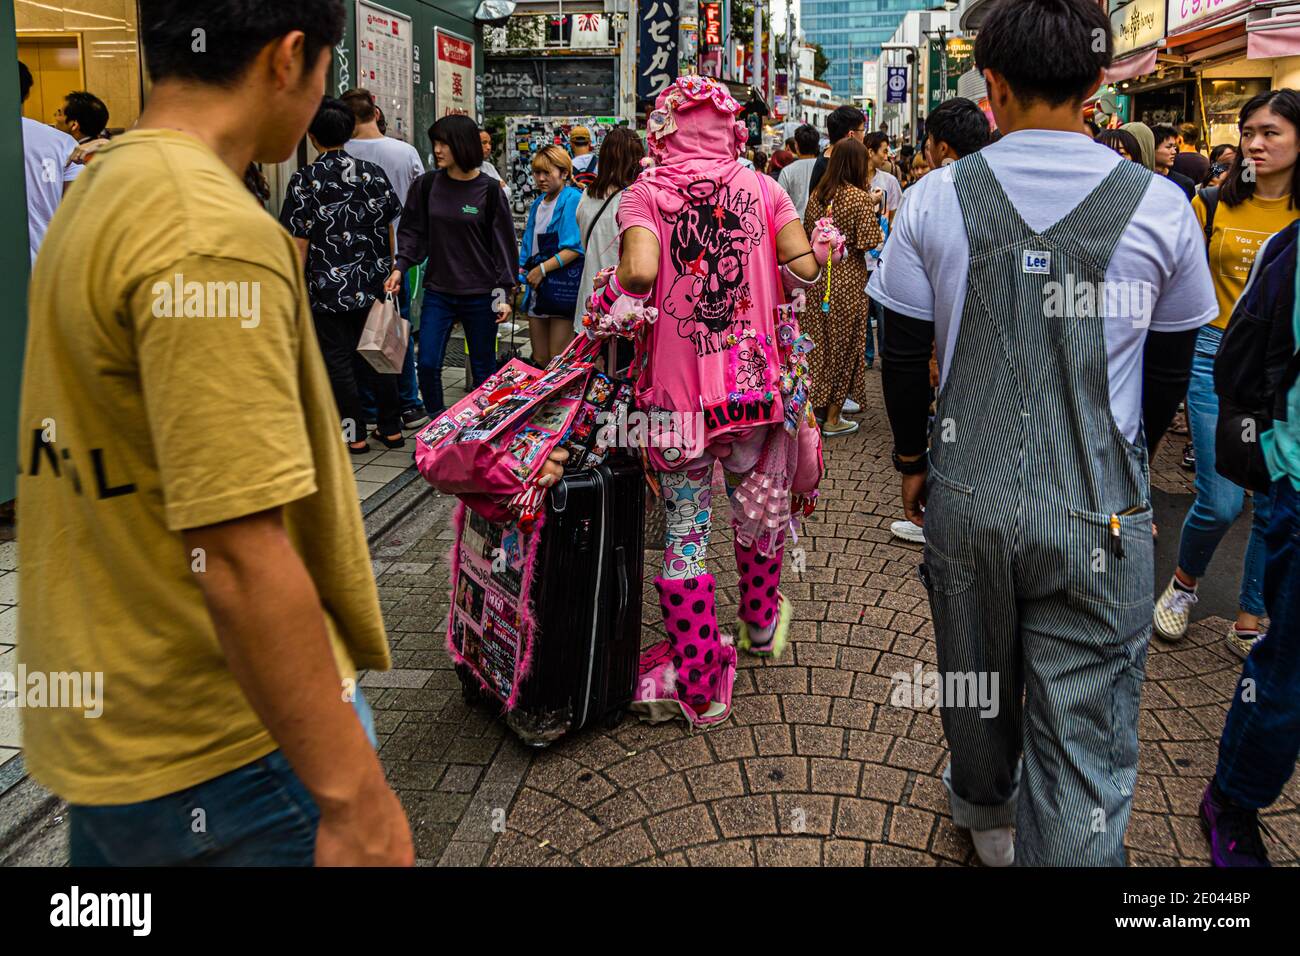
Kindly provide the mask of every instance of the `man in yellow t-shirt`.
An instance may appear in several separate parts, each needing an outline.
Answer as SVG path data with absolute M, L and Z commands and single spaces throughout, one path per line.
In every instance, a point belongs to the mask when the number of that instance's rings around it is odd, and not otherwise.
M 409 864 L 414 858 L 409 828 L 368 738 L 369 711 L 354 684 L 357 667 L 388 667 L 388 650 L 355 491 L 293 241 L 247 192 L 241 176 L 251 161 L 280 162 L 292 154 L 322 96 L 331 50 L 344 29 L 342 0 L 207 1 L 146 0 L 140 25 L 153 91 L 136 127 L 100 151 L 54 217 L 32 276 L 20 424 L 21 619 L 18 644 L 27 764 L 37 779 L 69 803 L 73 865 Z M 63 692 L 35 699 L 34 682 Z M 201 28 L 208 53 L 191 49 Z

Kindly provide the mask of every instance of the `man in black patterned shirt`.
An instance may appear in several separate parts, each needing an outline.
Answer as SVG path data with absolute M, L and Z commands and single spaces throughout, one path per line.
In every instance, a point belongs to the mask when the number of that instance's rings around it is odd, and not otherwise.
M 339 100 L 325 97 L 307 132 L 321 154 L 315 162 L 297 171 L 290 180 L 280 220 L 295 238 L 303 257 L 314 324 L 351 451 L 357 455 L 369 451 L 356 376 L 364 376 L 378 407 L 378 424 L 372 437 L 390 449 L 403 447 L 397 376 L 377 373 L 365 361 L 357 361 L 356 349 L 373 300 L 383 295 L 383 284 L 391 268 L 394 243 L 392 225 L 402 208 L 381 166 L 352 157 L 342 148 L 354 131 L 355 119 L 350 109 Z

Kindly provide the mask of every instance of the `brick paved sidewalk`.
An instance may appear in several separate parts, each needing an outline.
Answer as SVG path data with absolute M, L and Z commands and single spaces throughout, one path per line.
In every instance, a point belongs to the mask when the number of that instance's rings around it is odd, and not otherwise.
M 806 569 L 797 573 L 788 551 L 782 589 L 796 604 L 792 649 L 780 663 L 741 657 L 731 720 L 710 732 L 691 735 L 680 723 L 651 726 L 628 720 L 611 732 L 587 731 L 540 752 L 525 748 L 483 708 L 467 708 L 441 643 L 447 607 L 448 500 L 439 499 L 417 528 L 398 528 L 374 553 L 397 670 L 364 678 L 382 737 L 381 756 L 411 818 L 419 858 L 424 863 L 522 865 L 650 864 L 949 865 L 975 861 L 969 838 L 952 825 L 940 776 L 947 756 L 938 713 L 889 705 L 890 674 L 935 666 L 935 644 L 924 590 L 916 575 L 921 548 L 891 540 L 887 525 L 900 516 L 877 377 L 872 376 L 873 400 L 856 435 L 827 442 L 828 472 L 817 514 L 800 540 Z M 1196 624 L 1178 646 L 1152 643 L 1140 722 L 1141 773 L 1127 840 L 1134 865 L 1206 865 L 1207 855 L 1195 815 L 1199 796 L 1215 761 L 1218 738 L 1240 664 L 1219 638 L 1228 622 L 1213 617 Z M 1269 845 L 1274 862 L 1295 864 L 1300 853 L 1299 776 L 1265 818 L 1276 837 Z M 719 581 L 719 610 L 724 629 L 738 597 L 724 504 L 716 515 L 712 569 Z M 646 558 L 643 644 L 662 639 L 662 625 L 652 583 L 660 554 L 652 548 Z M 1157 486 L 1179 492 L 1188 484 L 1173 462 L 1182 444 L 1174 439 L 1157 462 Z

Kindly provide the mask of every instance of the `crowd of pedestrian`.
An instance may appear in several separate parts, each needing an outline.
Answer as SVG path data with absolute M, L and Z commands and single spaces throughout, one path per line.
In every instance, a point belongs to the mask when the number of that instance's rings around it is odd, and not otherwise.
M 462 327 L 473 388 L 498 370 L 502 330 L 527 323 L 531 362 L 543 366 L 569 346 L 587 314 L 657 308 L 660 319 L 637 339 L 637 397 L 658 411 L 707 414 L 705 450 L 685 462 L 649 450 L 644 461 L 668 514 L 663 567 L 655 581 L 668 633 L 655 678 L 634 703 L 656 720 L 667 701 L 693 726 L 727 717 L 736 651 L 722 639 L 707 556 L 716 463 L 732 496 L 779 490 L 788 527 L 795 448 L 784 449 L 778 306 L 802 294 L 816 435 L 832 440 L 857 431 L 877 353 L 904 513 L 892 533 L 920 545 L 941 672 L 1001 674 L 995 712 L 942 701 L 951 812 L 986 865 L 1121 865 L 1138 772 L 1138 712 L 1149 639 L 1182 640 L 1215 551 L 1250 500 L 1251 528 L 1228 645 L 1245 663 L 1200 811 L 1216 866 L 1268 865 L 1257 813 L 1277 799 L 1300 753 L 1300 396 L 1295 380 L 1300 94 L 1285 88 L 1256 95 L 1240 109 L 1238 142 L 1203 152 L 1196 124 L 1086 128 L 1082 111 L 1110 62 L 1108 15 L 1090 0 L 995 0 L 974 43 L 989 106 L 952 98 L 929 113 L 922 142 L 896 150 L 849 105 L 828 115 L 828 145 L 806 124 L 774 151 L 745 155 L 738 103 L 715 81 L 683 76 L 664 93 L 643 137 L 621 126 L 596 139 L 585 126 L 528 154 L 536 193 L 518 230 L 488 131 L 466 116 L 442 116 L 427 131 L 433 169 L 414 146 L 384 134 L 382 111 L 364 88 L 322 97 L 331 50 L 343 34 L 342 6 L 330 0 L 257 5 L 217 1 L 207 57 L 190 55 L 192 12 L 179 0 L 145 0 L 140 23 L 152 90 L 135 128 L 107 137 L 108 109 L 89 92 L 69 93 L 55 128 L 23 119 L 33 277 L 21 415 L 25 433 L 57 419 L 62 449 L 93 445 L 100 495 L 60 478 L 53 438 L 25 447 L 18 499 L 23 541 L 21 652 L 30 669 L 99 671 L 134 692 L 98 721 L 74 720 L 52 708 L 25 714 L 29 767 L 70 805 L 73 863 L 411 863 L 410 829 L 373 750 L 373 722 L 355 674 L 390 660 L 346 454 L 407 447 L 405 432 L 447 411 L 442 378 L 454 327 Z M 1222 354 L 1242 322 L 1274 322 L 1266 363 L 1271 415 L 1257 414 L 1267 487 L 1247 489 L 1223 474 Z M 778 657 L 790 641 L 793 606 L 779 590 L 784 537 L 751 533 L 735 508 L 741 650 Z M 1157 596 L 1149 461 L 1184 405 L 1196 495 L 1182 525 L 1175 574 Z M 256 321 L 163 321 L 158 298 L 173 282 L 258 288 Z M 380 373 L 357 352 L 367 322 L 391 300 L 407 329 L 418 297 L 419 319 L 398 372 Z M 277 222 L 265 214 L 260 166 L 286 160 L 306 134 L 314 158 L 290 177 Z M 181 822 L 194 804 L 229 808 L 219 830 L 194 840 Z M 1053 286 L 1094 289 L 1093 305 L 1051 306 Z M 1141 289 L 1140 315 L 1114 310 L 1104 291 Z M 19 64 L 24 100 L 33 77 Z

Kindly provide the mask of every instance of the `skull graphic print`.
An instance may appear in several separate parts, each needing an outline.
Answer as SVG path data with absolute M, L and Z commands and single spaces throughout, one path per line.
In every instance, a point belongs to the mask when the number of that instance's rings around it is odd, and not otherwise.
M 700 357 L 723 349 L 727 332 L 753 307 L 747 268 L 752 251 L 764 240 L 764 230 L 756 199 L 750 194 L 712 183 L 693 182 L 687 202 L 670 220 L 669 253 L 674 272 L 664 304 L 665 313 L 677 320 L 679 335 L 691 339 Z

